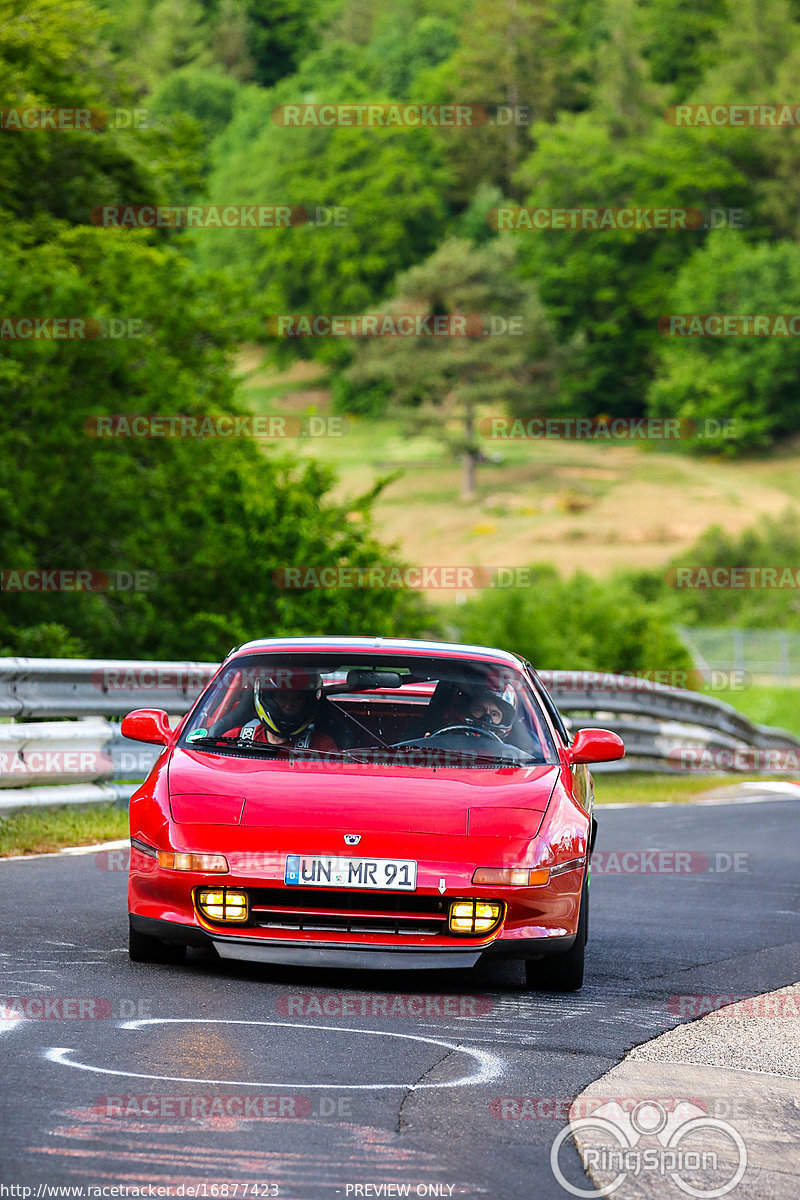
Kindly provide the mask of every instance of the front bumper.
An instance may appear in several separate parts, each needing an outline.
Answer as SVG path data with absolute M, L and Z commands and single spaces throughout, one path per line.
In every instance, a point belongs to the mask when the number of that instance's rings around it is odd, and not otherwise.
M 325 945 L 306 942 L 273 941 L 265 938 L 248 938 L 245 934 L 229 935 L 208 932 L 200 927 L 130 913 L 131 926 L 135 931 L 169 942 L 199 948 L 214 949 L 221 958 L 267 964 L 379 970 L 466 969 L 474 967 L 481 958 L 532 958 L 569 951 L 575 940 L 575 935 L 507 941 L 497 940 L 479 948 L 399 949 L 395 946 L 338 943 Z

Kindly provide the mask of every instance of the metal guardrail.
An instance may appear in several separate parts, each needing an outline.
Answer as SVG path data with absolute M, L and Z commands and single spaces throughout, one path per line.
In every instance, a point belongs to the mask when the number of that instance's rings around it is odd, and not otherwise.
M 91 716 L 122 717 L 133 708 L 146 706 L 156 698 L 158 702 L 155 706 L 176 714 L 186 713 L 219 664 L 196 662 L 153 662 L 129 660 L 92 660 L 0 658 L 0 718 L 26 719 Z
M 161 749 L 124 739 L 115 720 L 137 707 L 156 707 L 179 717 L 189 709 L 218 666 L 212 663 L 0 658 L 0 811 L 32 806 L 109 801 L 125 803 L 157 759 Z M 540 675 L 572 730 L 594 726 L 613 728 L 626 741 L 627 757 L 618 763 L 600 764 L 594 770 L 684 771 L 681 754 L 727 755 L 733 771 L 745 769 L 751 755 L 773 751 L 795 757 L 800 777 L 800 740 L 786 731 L 754 724 L 727 704 L 713 697 L 628 676 L 594 672 L 540 671 Z

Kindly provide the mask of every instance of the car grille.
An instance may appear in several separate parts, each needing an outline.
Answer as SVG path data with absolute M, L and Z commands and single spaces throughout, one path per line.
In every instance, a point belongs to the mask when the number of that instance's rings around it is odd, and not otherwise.
M 263 929 L 382 934 L 412 937 L 446 935 L 449 904 L 438 897 L 374 891 L 367 893 L 293 887 L 289 889 L 249 889 L 251 924 Z

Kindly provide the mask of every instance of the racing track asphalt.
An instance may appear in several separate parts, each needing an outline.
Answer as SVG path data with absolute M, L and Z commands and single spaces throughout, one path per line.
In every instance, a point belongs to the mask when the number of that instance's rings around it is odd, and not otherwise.
M 472 1195 L 513 1200 L 566 1196 L 549 1167 L 550 1144 L 564 1124 L 568 1102 L 634 1047 L 681 1022 L 672 996 L 692 994 L 757 994 L 800 979 L 800 938 L 797 867 L 799 800 L 766 799 L 751 789 L 752 803 L 600 809 L 600 852 L 674 850 L 709 856 L 708 870 L 696 856 L 691 874 L 613 873 L 614 861 L 592 879 L 588 977 L 581 993 L 564 996 L 525 993 L 515 963 L 465 972 L 373 973 L 330 972 L 226 963 L 193 952 L 182 967 L 134 965 L 126 957 L 125 872 L 99 868 L 94 854 L 0 862 L 1 997 L 100 997 L 96 1019 L 38 1019 L 1 1023 L 2 1125 L 0 1183 L 22 1186 L 55 1185 L 204 1185 L 228 1184 L 228 1197 L 277 1194 L 285 1200 L 310 1200 L 399 1194 L 376 1185 L 408 1184 L 412 1195 Z M 322 1016 L 317 1001 L 336 1011 L 342 998 L 427 996 L 427 1014 L 417 1005 L 397 1016 L 368 1015 Z M 251 1117 L 180 1115 L 191 1102 L 226 1104 L 229 1097 L 251 1098 Z M 508 1097 L 543 1097 L 538 1119 L 502 1119 Z M 567 1174 L 578 1186 L 588 1186 L 574 1150 Z M 545 1101 L 564 1101 L 554 1120 Z M 285 1116 L 270 1119 L 283 1095 Z M 148 1116 L 142 1097 L 161 1110 Z M 131 1028 L 130 1018 L 151 1020 Z

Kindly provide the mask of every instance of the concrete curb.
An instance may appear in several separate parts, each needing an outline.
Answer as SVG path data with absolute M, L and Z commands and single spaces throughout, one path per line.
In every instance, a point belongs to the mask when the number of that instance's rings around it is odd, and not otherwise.
M 617 1195 L 622 1200 L 674 1200 L 686 1194 L 702 1198 L 728 1195 L 755 1200 L 797 1200 L 800 1171 L 800 983 L 728 1005 L 726 996 L 697 998 L 699 1008 L 723 1005 L 700 1019 L 679 1026 L 632 1050 L 623 1062 L 590 1085 L 575 1101 L 570 1113 L 570 1127 L 589 1178 L 602 1195 Z M 649 1150 L 655 1165 L 635 1167 Z M 698 1124 L 679 1132 L 680 1127 L 693 1120 Z M 682 1188 L 678 1179 L 694 1189 Z

